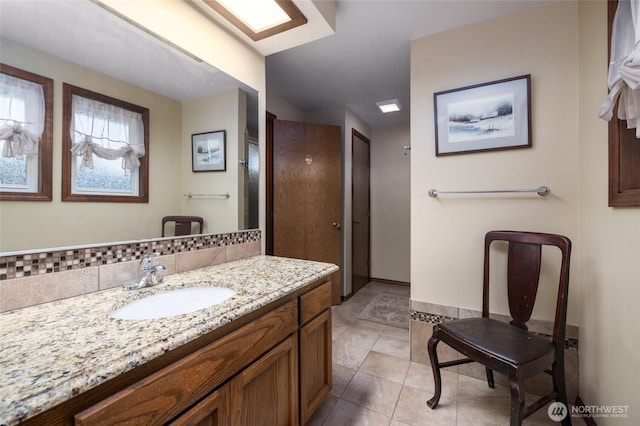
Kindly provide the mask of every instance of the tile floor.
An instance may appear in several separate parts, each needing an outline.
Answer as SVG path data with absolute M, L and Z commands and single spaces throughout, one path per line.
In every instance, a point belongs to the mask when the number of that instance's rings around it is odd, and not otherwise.
M 332 317 L 333 345 L 333 389 L 306 425 L 317 426 L 386 425 L 390 426 L 455 425 L 509 425 L 509 391 L 507 387 L 496 385 L 496 389 L 490 389 L 484 381 L 444 370 L 442 374 L 443 386 L 439 407 L 432 411 L 425 402 L 432 397 L 434 385 L 430 366 L 410 361 L 410 347 L 409 330 L 359 319 L 359 315 L 373 297 L 382 291 L 405 294 L 409 301 L 409 287 L 399 286 L 372 281 L 342 305 L 333 307 Z M 551 425 L 558 424 L 548 419 L 547 410 L 543 408 L 524 421 L 524 425 Z

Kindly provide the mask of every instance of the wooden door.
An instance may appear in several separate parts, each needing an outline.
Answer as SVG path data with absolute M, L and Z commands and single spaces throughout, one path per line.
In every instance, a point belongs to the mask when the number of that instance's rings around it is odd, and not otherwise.
M 337 126 L 279 120 L 274 120 L 273 153 L 273 254 L 279 256 L 328 262 L 341 266 L 342 170 L 342 157 L 341 128 Z M 339 271 L 332 275 L 333 289 L 333 303 L 340 303 L 342 283 Z
M 265 157 L 266 188 L 265 192 L 266 202 L 266 224 L 265 237 L 266 241 L 265 246 L 265 254 L 269 255 L 273 255 L 273 219 L 274 215 L 273 208 L 273 163 L 273 148 L 274 124 L 277 116 L 267 111 L 266 116 L 266 153 Z
M 370 281 L 370 153 L 369 140 L 353 129 L 352 136 L 352 233 L 352 293 L 356 292 Z
M 231 381 L 231 406 L 232 424 L 240 426 L 295 426 L 299 424 L 298 398 L 298 350 L 298 343 L 297 334 L 294 334 L 270 351 L 247 368 Z

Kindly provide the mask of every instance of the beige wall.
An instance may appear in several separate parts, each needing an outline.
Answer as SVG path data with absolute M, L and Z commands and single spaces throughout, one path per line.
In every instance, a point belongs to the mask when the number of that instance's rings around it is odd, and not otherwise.
M 265 164 L 266 82 L 265 57 L 245 44 L 191 6 L 187 2 L 173 1 L 154 2 L 152 9 L 148 2 L 109 0 L 101 1 L 115 11 L 204 61 L 203 67 L 210 65 L 228 74 L 258 91 L 258 125 L 260 156 L 260 164 Z M 259 215 L 260 228 L 265 229 L 265 210 L 260 208 Z M 260 169 L 260 188 L 264 188 L 265 184 L 264 168 Z M 265 191 L 259 191 L 259 205 L 265 206 Z
M 628 419 L 596 419 L 599 425 L 640 424 L 640 398 L 638 394 L 640 371 L 638 356 L 640 352 L 640 311 L 638 307 L 640 296 L 640 208 L 611 208 L 607 206 L 608 177 L 607 124 L 595 115 L 606 94 L 606 68 L 607 50 L 606 3 L 581 1 L 579 5 L 579 98 L 577 102 L 579 114 L 580 168 L 579 204 L 578 215 L 580 239 L 576 261 L 578 273 L 574 277 L 572 284 L 580 283 L 580 392 L 586 404 L 628 405 Z
M 410 144 L 410 123 L 372 129 L 371 140 L 371 277 L 404 282 L 410 282 L 410 242 L 411 238 L 410 215 L 410 186 L 411 154 L 403 155 L 402 146 Z
M 239 229 L 239 212 L 243 212 L 239 205 L 244 194 L 239 191 L 238 177 L 239 171 L 239 146 L 244 143 L 244 129 L 246 125 L 245 113 L 246 109 L 246 94 L 237 88 L 213 96 L 183 103 L 182 118 L 182 193 L 191 193 L 210 194 L 229 193 L 231 198 L 210 197 L 194 198 L 182 197 L 182 214 L 201 216 L 205 219 L 204 232 L 229 232 Z M 226 130 L 226 172 L 194 172 L 192 170 L 192 157 L 191 134 Z
M 7 40 L 2 40 L 2 62 L 29 71 L 54 79 L 53 162 L 53 202 L 0 202 L 0 251 L 5 252 L 9 251 L 113 241 L 147 238 L 160 235 L 161 217 L 180 210 L 180 174 L 166 173 L 179 167 L 175 160 L 181 156 L 179 141 L 181 136 L 181 104 L 175 101 L 32 49 L 19 45 Z M 150 192 L 148 204 L 61 202 L 62 114 L 62 86 L 64 82 L 148 108 L 150 112 L 149 150 L 150 170 Z
M 284 120 L 305 122 L 305 116 L 304 112 L 290 104 L 278 96 L 272 93 L 267 93 L 267 111 L 276 115 L 277 119 Z
M 492 229 L 515 229 L 565 234 L 578 245 L 577 210 L 578 206 L 577 67 L 577 10 L 574 2 L 555 2 L 529 11 L 416 40 L 412 44 L 412 91 L 411 212 L 412 219 L 411 266 L 412 300 L 475 309 L 481 309 L 482 244 L 485 232 Z M 469 154 L 435 158 L 434 121 L 421 118 L 434 116 L 432 93 L 531 73 L 531 91 L 533 148 Z M 544 199 L 536 195 L 463 196 L 443 195 L 436 199 L 426 196 L 429 188 L 444 190 L 473 189 L 534 188 L 541 185 L 548 185 L 553 193 Z M 533 318 L 551 320 L 555 303 L 553 294 L 541 294 Z M 579 283 L 574 282 L 569 297 L 569 323 L 576 325 L 579 317 Z M 500 313 L 509 313 L 503 297 L 494 308 Z
M 640 213 L 637 208 L 607 208 L 607 125 L 595 115 L 606 94 L 606 2 L 552 2 L 526 12 L 417 40 L 412 45 L 412 177 L 412 254 L 411 273 L 412 300 L 479 309 L 483 234 L 490 228 L 508 228 L 562 233 L 574 240 L 569 303 L 569 323 L 579 326 L 580 383 L 578 392 L 587 405 L 629 405 L 626 419 L 597 418 L 598 424 L 640 424 L 640 401 L 637 395 L 639 369 L 636 356 L 639 350 L 638 312 L 640 265 Z M 532 73 L 533 148 L 529 149 L 435 158 L 433 121 L 419 118 L 433 116 L 432 96 L 424 94 L 527 73 Z M 425 195 L 428 188 L 449 189 L 529 188 L 546 184 L 553 190 L 549 198 L 492 196 L 451 196 L 431 199 Z M 551 312 L 539 311 L 533 314 L 546 320 Z M 494 308 L 506 312 L 504 301 Z

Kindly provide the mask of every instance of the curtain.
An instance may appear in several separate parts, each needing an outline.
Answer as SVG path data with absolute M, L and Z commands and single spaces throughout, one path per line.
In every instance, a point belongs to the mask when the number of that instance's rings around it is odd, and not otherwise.
M 73 142 L 71 149 L 72 154 L 81 158 L 80 170 L 87 168 L 93 168 L 93 156 L 109 160 L 122 159 L 122 167 L 125 173 L 140 166 L 139 158 L 145 155 L 144 138 L 144 128 L 141 114 L 113 105 L 75 95 L 72 95 L 71 137 Z
M 40 84 L 5 74 L 0 72 L 0 140 L 4 141 L 2 152 L 2 157 L 14 157 L 18 159 L 23 159 L 25 155 L 37 155 L 38 151 L 37 145 L 44 131 L 45 117 L 45 109 L 44 90 Z
M 640 0 L 620 0 L 614 18 L 612 31 L 611 52 L 609 67 L 608 84 L 610 91 L 598 114 L 602 118 L 608 121 L 612 119 L 614 106 L 618 104 L 618 118 L 627 122 L 627 128 L 636 128 L 636 137 L 640 138 Z

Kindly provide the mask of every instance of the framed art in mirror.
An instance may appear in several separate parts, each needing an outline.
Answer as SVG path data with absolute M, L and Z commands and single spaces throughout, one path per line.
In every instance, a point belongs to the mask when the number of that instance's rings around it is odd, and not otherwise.
M 194 134 L 192 136 L 192 172 L 226 171 L 226 130 L 217 131 Z
M 53 80 L 48 78 L 4 64 L 0 64 L 0 155 L 0 201 L 52 201 L 53 92 Z
M 531 126 L 530 75 L 521 76 L 434 93 L 434 97 L 436 156 L 531 147 Z

